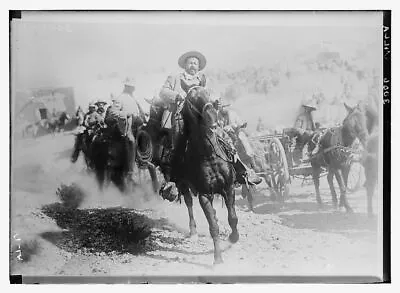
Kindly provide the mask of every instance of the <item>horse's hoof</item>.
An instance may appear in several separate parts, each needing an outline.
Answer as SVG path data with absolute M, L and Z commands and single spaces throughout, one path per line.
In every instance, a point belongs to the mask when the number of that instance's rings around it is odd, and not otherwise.
M 346 212 L 349 214 L 354 214 L 354 212 L 352 208 L 347 206 L 346 208 Z
M 239 234 L 237 233 L 231 233 L 229 236 L 229 241 L 232 243 L 236 243 L 239 239 Z

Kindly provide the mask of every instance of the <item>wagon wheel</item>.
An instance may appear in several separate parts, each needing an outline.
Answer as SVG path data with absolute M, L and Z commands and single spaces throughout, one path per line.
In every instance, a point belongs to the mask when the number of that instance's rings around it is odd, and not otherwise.
M 289 175 L 288 165 L 286 155 L 282 144 L 279 139 L 274 137 L 269 141 L 268 146 L 268 162 L 270 166 L 270 172 L 269 177 L 270 177 L 273 190 L 278 197 L 279 200 L 282 201 L 288 196 L 289 192 L 289 187 L 288 185 L 290 180 Z
M 347 169 L 347 174 L 345 174 L 345 178 L 346 187 L 349 192 L 354 192 L 356 191 L 360 188 L 361 184 L 361 179 L 363 172 L 363 167 L 360 162 L 353 161 L 354 162 L 351 162 L 348 171 Z

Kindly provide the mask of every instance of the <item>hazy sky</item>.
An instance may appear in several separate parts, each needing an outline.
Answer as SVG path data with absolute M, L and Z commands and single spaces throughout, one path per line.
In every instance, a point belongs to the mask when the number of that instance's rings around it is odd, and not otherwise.
M 380 42 L 381 14 L 377 12 L 321 12 L 315 13 L 309 12 L 227 13 L 175 12 L 167 13 L 159 12 L 105 13 L 71 12 L 67 13 L 55 12 L 31 12 L 23 14 L 22 21 L 12 20 L 12 68 L 14 85 L 18 88 L 80 84 L 102 72 L 130 70 L 136 72 L 163 67 L 169 72 L 177 70 L 177 58 L 185 51 L 195 49 L 204 53 L 208 61 L 207 68 L 237 69 L 250 65 L 271 64 L 278 60 L 289 59 L 301 50 L 313 45 L 322 46 L 330 45 L 336 49 L 346 51 L 348 47 L 355 43 Z

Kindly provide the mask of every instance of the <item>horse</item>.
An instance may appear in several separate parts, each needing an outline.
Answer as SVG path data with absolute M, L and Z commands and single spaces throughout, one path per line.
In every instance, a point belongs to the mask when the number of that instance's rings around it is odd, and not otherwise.
M 53 134 L 57 133 L 55 132 L 60 132 L 61 128 L 62 130 L 66 124 L 66 122 L 70 120 L 71 118 L 66 111 L 62 111 L 55 116 L 47 119 L 47 127 L 49 131 Z
M 181 119 L 177 119 L 172 130 L 164 130 L 160 123 L 163 113 L 161 105 L 151 102 L 149 122 L 138 133 L 138 149 L 140 149 L 140 139 L 150 142 L 151 164 L 160 167 L 162 172 L 172 167 L 176 174 L 176 184 L 180 195 L 184 195 L 184 200 L 188 210 L 189 220 L 190 237 L 197 235 L 196 224 L 193 214 L 193 196 L 198 196 L 200 204 L 208 222 L 210 232 L 214 245 L 214 264 L 223 263 L 219 237 L 219 229 L 216 217 L 216 213 L 212 205 L 214 194 L 219 194 L 224 198 L 228 211 L 228 221 L 232 231 L 228 239 L 233 243 L 237 242 L 239 238 L 237 227 L 238 221 L 235 210 L 235 198 L 234 185 L 235 175 L 232 163 L 218 142 L 218 138 L 215 129 L 217 125 L 217 113 L 210 101 L 209 95 L 202 85 L 189 88 L 182 82 L 181 87 L 187 94 L 181 110 Z M 172 136 L 176 134 L 181 129 L 181 140 L 176 142 L 176 152 L 183 155 L 177 157 L 183 160 L 170 162 L 169 151 L 174 140 Z
M 91 144 L 95 135 L 98 130 L 99 132 L 101 128 L 104 128 L 104 124 L 103 126 L 102 123 L 98 123 L 100 124 L 94 126 L 92 129 L 88 129 L 84 127 L 81 128 L 79 132 L 75 134 L 76 138 L 75 139 L 74 151 L 71 157 L 71 162 L 75 163 L 79 156 L 80 152 L 82 152 L 84 156 L 85 163 L 88 170 L 93 170 L 94 168 L 91 158 L 90 149 L 91 151 Z
M 151 176 L 154 190 L 157 194 L 159 191 L 159 186 L 156 174 L 156 168 L 159 168 L 164 177 L 168 174 L 171 167 L 171 150 L 174 133 L 183 129 L 183 120 L 179 118 L 176 122 L 173 129 L 168 129 L 161 125 L 165 106 L 154 99 L 150 100 L 145 99 L 150 105 L 150 111 L 148 121 L 138 129 L 136 140 L 137 142 L 137 152 L 136 157 L 139 168 L 147 167 Z M 193 196 L 196 196 L 193 192 L 187 185 L 178 182 L 177 187 L 179 195 L 183 195 L 185 203 L 188 209 L 190 237 L 196 237 L 197 233 L 196 227 L 196 223 L 193 216 Z M 172 201 L 176 200 L 175 195 L 167 195 L 162 194 L 163 198 Z M 169 180 L 171 178 L 165 178 Z
M 331 193 L 333 205 L 337 209 L 337 196 L 335 188 L 333 184 L 333 175 L 336 179 L 340 190 L 340 198 L 339 207 L 344 207 L 348 213 L 352 213 L 353 211 L 347 200 L 346 193 L 346 180 L 349 168 L 349 160 L 352 152 L 351 147 L 356 137 L 351 136 L 344 126 L 338 126 L 314 132 L 308 142 L 308 152 L 310 156 L 310 160 L 312 169 L 312 174 L 316 195 L 317 203 L 322 207 L 322 202 L 319 187 L 319 179 L 323 167 L 328 171 L 327 178 Z
M 102 190 L 105 184 L 111 182 L 122 192 L 126 192 L 129 185 L 129 180 L 128 151 L 129 143 L 127 138 L 111 128 L 101 128 L 96 131 L 87 151 L 88 151 L 89 163 L 95 174 L 99 189 Z
M 343 123 L 344 127 L 350 135 L 359 139 L 364 148 L 364 152 L 361 161 L 364 167 L 365 180 L 365 185 L 367 196 L 367 209 L 369 218 L 373 216 L 372 200 L 378 177 L 378 161 L 379 139 L 377 128 L 379 121 L 378 112 L 372 107 L 371 103 L 360 103 L 354 107 L 351 107 L 345 104 L 348 114 Z
M 216 212 L 213 207 L 213 200 L 214 194 L 220 194 L 224 199 L 228 212 L 228 222 L 232 231 L 229 237 L 230 242 L 236 243 L 240 237 L 237 228 L 238 220 L 235 209 L 235 192 L 234 188 L 235 176 L 232 158 L 229 158 L 220 142 L 216 130 L 218 125 L 217 120 L 217 112 L 211 103 L 209 93 L 201 86 L 194 86 L 190 87 L 181 81 L 181 87 L 187 94 L 182 110 L 183 127 L 183 131 L 182 135 L 177 143 L 177 154 L 183 153 L 183 156 L 178 156 L 179 162 L 172 162 L 174 170 L 178 171 L 178 177 L 181 185 L 185 184 L 198 195 L 200 204 L 209 224 L 209 229 L 214 245 L 214 264 L 218 264 L 223 262 L 219 236 L 219 229 L 216 216 Z

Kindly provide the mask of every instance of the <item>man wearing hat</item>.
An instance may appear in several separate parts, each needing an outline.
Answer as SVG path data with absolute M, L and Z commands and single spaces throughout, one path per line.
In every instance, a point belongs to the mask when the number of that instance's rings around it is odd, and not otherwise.
M 176 144 L 181 133 L 176 122 L 181 119 L 180 114 L 183 105 L 183 101 L 186 94 L 181 86 L 181 82 L 185 83 L 188 87 L 195 86 L 201 86 L 206 87 L 207 83 L 206 76 L 201 72 L 205 67 L 207 62 L 205 56 L 201 53 L 197 51 L 190 51 L 183 54 L 178 60 L 178 65 L 185 71 L 175 76 L 169 76 L 163 86 L 160 92 L 161 103 L 170 110 L 171 122 L 172 129 L 174 129 L 173 134 L 173 143 L 171 158 L 172 166 L 176 166 L 176 162 L 179 161 L 180 154 L 175 153 Z M 166 181 L 163 185 L 162 192 L 168 192 L 170 191 L 176 193 L 176 188 L 172 182 L 169 182 L 170 179 L 175 180 L 173 172 L 175 170 L 170 170 L 169 174 L 165 174 Z M 253 180 L 249 178 L 250 183 L 257 182 L 260 178 Z M 244 172 L 237 171 L 239 177 Z M 164 114 L 163 121 L 165 120 L 167 110 Z
M 302 103 L 302 110 L 297 119 L 295 123 L 295 128 L 299 128 L 303 130 L 309 130 L 313 131 L 315 130 L 315 126 L 313 121 L 312 112 L 316 110 L 317 110 L 317 106 L 314 100 L 308 100 Z
M 124 82 L 124 88 L 122 94 L 116 97 L 112 105 L 108 107 L 105 116 L 105 122 L 108 127 L 118 131 L 122 135 L 128 138 L 129 143 L 127 147 L 129 172 L 133 172 L 134 144 L 134 129 L 135 129 L 144 122 L 144 114 L 136 98 L 133 94 L 136 86 L 133 79 L 126 78 Z
M 104 121 L 105 117 L 105 116 L 107 108 L 107 102 L 103 100 L 98 100 L 95 104 L 97 107 L 97 112 L 103 119 Z

